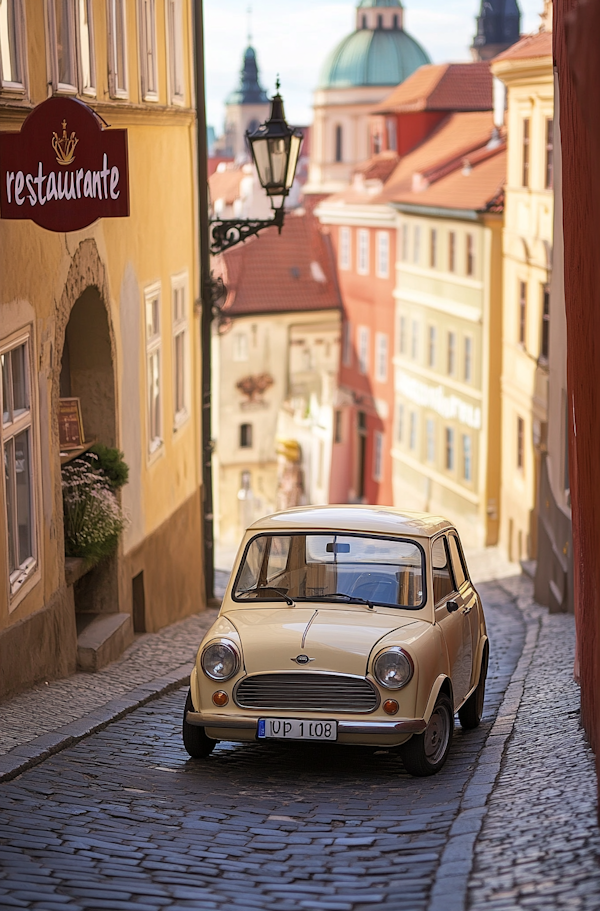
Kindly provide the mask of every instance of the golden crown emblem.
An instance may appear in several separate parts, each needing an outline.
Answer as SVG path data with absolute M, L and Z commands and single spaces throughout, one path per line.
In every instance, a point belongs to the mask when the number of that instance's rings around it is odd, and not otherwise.
M 66 130 L 67 123 L 64 119 L 62 123 L 63 131 L 61 139 L 55 131 L 53 134 L 52 145 L 57 156 L 56 161 L 62 165 L 68 165 L 72 163 L 74 159 L 74 155 L 75 147 L 79 140 L 77 139 L 74 130 L 69 137 Z

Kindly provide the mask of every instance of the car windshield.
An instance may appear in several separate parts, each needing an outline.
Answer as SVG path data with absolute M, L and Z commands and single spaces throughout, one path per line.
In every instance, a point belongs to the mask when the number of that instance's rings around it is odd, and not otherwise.
M 310 534 L 258 535 L 250 541 L 245 551 L 234 585 L 233 598 L 237 601 L 328 601 L 340 603 L 353 602 L 414 609 L 422 608 L 425 600 L 424 579 L 424 554 L 420 546 L 413 541 L 397 538 L 355 534 L 314 533 Z

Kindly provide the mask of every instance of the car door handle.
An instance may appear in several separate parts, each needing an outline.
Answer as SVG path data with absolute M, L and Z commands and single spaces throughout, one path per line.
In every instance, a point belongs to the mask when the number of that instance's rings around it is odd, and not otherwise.
M 472 605 L 464 608 L 463 607 L 462 613 L 465 614 L 465 615 L 470 613 L 472 609 Z

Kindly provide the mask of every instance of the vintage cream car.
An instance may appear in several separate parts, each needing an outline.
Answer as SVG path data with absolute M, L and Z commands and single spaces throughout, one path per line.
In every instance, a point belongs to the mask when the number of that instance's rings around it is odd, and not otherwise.
M 405 768 L 414 775 L 429 775 L 438 771 L 448 757 L 456 712 L 463 728 L 476 728 L 482 713 L 488 657 L 488 642 L 481 601 L 470 580 L 456 528 L 443 518 L 382 507 L 352 505 L 296 508 L 254 522 L 246 533 L 218 617 L 200 644 L 184 713 L 183 738 L 186 750 L 194 759 L 207 756 L 218 741 L 302 740 L 399 748 Z

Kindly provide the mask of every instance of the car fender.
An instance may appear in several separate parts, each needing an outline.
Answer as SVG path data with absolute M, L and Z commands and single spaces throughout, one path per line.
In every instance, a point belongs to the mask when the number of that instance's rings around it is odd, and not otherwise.
M 425 721 L 429 722 L 435 706 L 435 704 L 440 693 L 444 687 L 449 688 L 449 694 L 451 701 L 453 701 L 451 680 L 446 674 L 440 674 L 435 680 L 431 689 L 427 705 L 423 716 Z
M 474 687 L 478 685 L 480 679 L 481 673 L 483 656 L 485 648 L 488 647 L 488 656 L 489 654 L 489 642 L 488 637 L 485 635 L 480 638 L 480 640 L 477 651 L 476 661 L 474 665 L 477 675 L 472 683 Z

